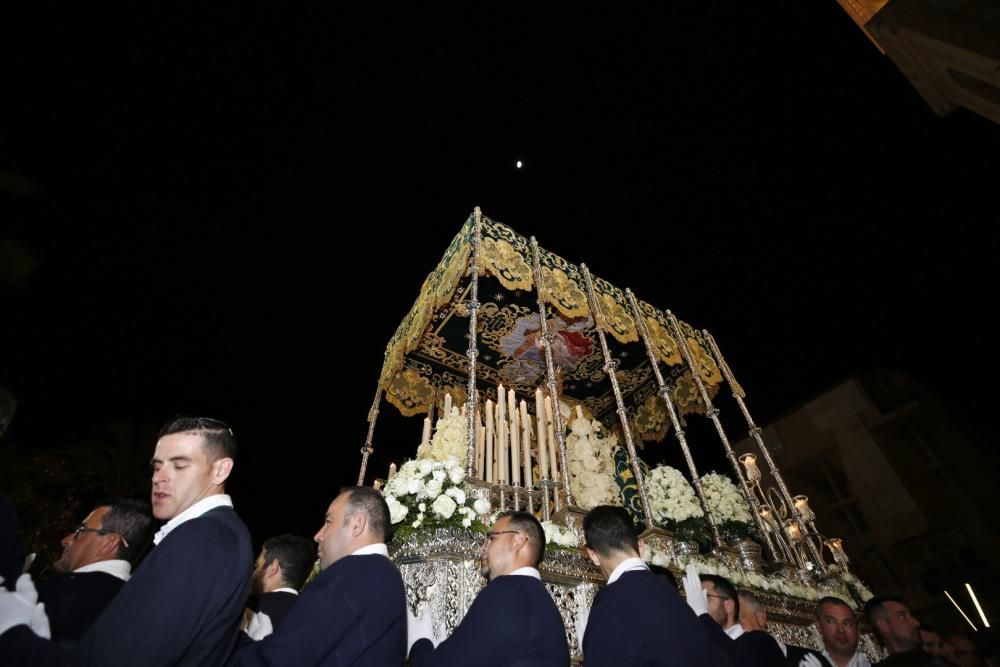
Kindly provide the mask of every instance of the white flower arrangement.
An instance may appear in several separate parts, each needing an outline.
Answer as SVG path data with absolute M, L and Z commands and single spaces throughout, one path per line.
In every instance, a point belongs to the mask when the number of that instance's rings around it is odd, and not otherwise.
M 701 486 L 709 508 L 717 524 L 721 534 L 726 539 L 737 539 L 749 536 L 753 519 L 747 501 L 729 477 L 713 472 L 701 476 Z
M 809 586 L 796 581 L 790 581 L 782 577 L 768 576 L 758 573 L 747 573 L 740 569 L 732 569 L 719 560 L 702 556 L 683 556 L 671 558 L 669 554 L 653 549 L 647 545 L 643 559 L 648 563 L 667 567 L 674 563 L 683 571 L 688 564 L 693 564 L 700 574 L 713 574 L 722 576 L 737 588 L 746 588 L 789 596 L 808 601 L 814 602 L 827 595 L 843 598 L 843 595 L 834 590 L 825 588 L 821 584 L 817 587 Z M 844 600 L 857 610 L 859 603 L 855 600 Z
M 570 432 L 566 439 L 567 460 L 570 473 L 572 490 L 579 507 L 588 509 L 601 505 L 621 505 L 620 493 L 615 480 L 614 449 L 617 444 L 617 437 L 612 434 L 606 434 L 600 422 L 596 420 L 589 420 L 584 417 L 581 409 L 578 405 L 576 409 L 577 417 L 569 424 Z
M 443 462 L 450 458 L 454 458 L 460 461 L 466 460 L 468 443 L 467 438 L 467 420 L 456 407 L 452 407 L 450 413 L 437 421 L 434 434 L 429 443 L 418 447 L 417 460 L 433 460 Z
M 542 526 L 545 534 L 546 544 L 564 548 L 573 549 L 579 548 L 580 540 L 579 536 L 572 530 L 549 521 L 542 521 Z
M 442 460 L 420 459 L 407 461 L 384 486 L 383 493 L 390 512 L 390 521 L 396 528 L 395 533 L 403 539 L 415 530 L 448 526 L 471 528 L 486 532 L 482 520 L 491 510 L 490 502 L 485 498 L 474 498 L 462 485 L 466 474 L 457 457 L 451 456 Z
M 669 466 L 658 466 L 650 471 L 646 479 L 647 495 L 654 523 L 672 532 L 679 540 L 700 540 L 704 534 L 704 512 L 691 485 L 678 470 Z

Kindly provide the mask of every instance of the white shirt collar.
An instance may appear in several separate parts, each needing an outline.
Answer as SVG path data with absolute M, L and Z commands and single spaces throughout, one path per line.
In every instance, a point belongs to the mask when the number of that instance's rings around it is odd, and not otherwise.
M 352 553 L 351 555 L 380 555 L 388 557 L 388 551 L 387 546 L 383 543 L 374 543 L 360 548 Z
M 622 561 L 611 573 L 607 581 L 609 585 L 615 582 L 626 572 L 637 570 L 649 570 L 648 566 L 639 557 L 630 557 Z
M 131 573 L 131 566 L 128 561 L 120 559 L 113 559 L 100 561 L 83 566 L 74 570 L 73 573 L 102 572 L 111 575 L 123 581 L 128 581 Z
M 170 532 L 185 522 L 198 517 L 207 512 L 218 507 L 226 506 L 233 507 L 232 500 L 228 494 L 214 494 L 203 499 L 195 503 L 182 512 L 171 519 L 160 528 L 154 536 L 153 541 L 154 545 L 157 545 L 165 539 Z
M 779 638 L 771 634 L 772 639 L 777 643 L 784 656 L 787 658 L 788 654 L 788 649 L 786 644 Z
M 846 667 L 871 667 L 870 662 L 864 654 L 858 651 L 856 651 L 854 655 L 848 663 Z M 830 664 L 836 666 L 836 664 L 828 651 L 825 648 L 820 654 L 828 660 Z
M 540 581 L 541 579 L 540 572 L 536 568 L 525 566 L 527 567 L 522 567 L 510 572 L 508 576 L 525 576 L 532 577 Z
M 739 623 L 737 623 L 727 628 L 723 631 L 732 639 L 736 639 L 746 633 L 742 627 Z
M 298 596 L 299 592 L 295 589 L 290 587 L 282 587 L 269 592 L 277 593 L 278 592 L 284 592 L 293 594 Z

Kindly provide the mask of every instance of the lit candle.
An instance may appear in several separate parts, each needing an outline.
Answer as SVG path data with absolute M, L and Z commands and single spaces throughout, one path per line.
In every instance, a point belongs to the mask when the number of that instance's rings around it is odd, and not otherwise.
M 546 435 L 547 429 L 545 419 L 545 414 L 544 399 L 541 390 L 537 388 L 536 393 L 536 443 L 538 452 L 540 477 L 543 479 L 549 479 L 549 471 L 548 454 L 546 442 Z
M 826 545 L 830 550 L 836 563 L 846 569 L 849 563 L 849 559 L 843 549 L 841 538 L 830 538 L 825 541 Z
M 395 463 L 390 463 L 388 475 L 388 479 L 392 479 L 396 473 L 397 468 Z
M 748 481 L 752 483 L 759 481 L 761 478 L 761 473 L 756 463 L 756 455 L 749 453 L 747 453 L 740 456 L 739 459 L 744 466 Z
M 764 507 L 760 509 L 760 515 L 764 522 L 767 529 L 773 531 L 777 529 L 776 523 L 772 513 L 768 507 Z
M 814 515 L 809 506 L 808 497 L 804 495 L 798 495 L 793 498 L 793 502 L 797 512 L 802 519 L 806 521 L 811 521 L 814 519 Z
M 793 519 L 790 519 L 785 522 L 786 533 L 791 541 L 796 542 L 800 540 L 802 536 L 797 522 Z
M 377 479 L 373 482 L 373 487 L 375 491 L 380 491 L 382 486 L 382 481 Z

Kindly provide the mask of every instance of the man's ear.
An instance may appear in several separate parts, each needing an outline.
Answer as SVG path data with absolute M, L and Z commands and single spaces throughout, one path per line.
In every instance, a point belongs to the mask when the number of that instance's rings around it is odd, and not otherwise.
M 216 460 L 212 465 L 212 480 L 213 484 L 220 485 L 226 481 L 230 475 L 234 464 L 234 459 L 227 457 Z
M 280 576 L 281 572 L 281 565 L 278 559 L 276 558 L 266 567 L 265 574 L 268 576 Z
M 102 536 L 98 536 L 101 541 L 99 544 L 98 554 L 107 557 L 101 560 L 116 558 L 120 540 L 124 539 L 122 536 L 116 533 L 108 533 Z
M 601 568 L 601 562 L 599 557 L 595 551 L 589 547 L 585 547 L 587 554 L 594 565 Z
M 638 551 L 640 559 L 645 560 L 646 547 L 646 543 L 644 539 L 638 539 Z
M 357 537 L 364 533 L 367 527 L 367 515 L 363 511 L 358 511 L 351 517 L 352 531 L 351 530 L 352 536 Z

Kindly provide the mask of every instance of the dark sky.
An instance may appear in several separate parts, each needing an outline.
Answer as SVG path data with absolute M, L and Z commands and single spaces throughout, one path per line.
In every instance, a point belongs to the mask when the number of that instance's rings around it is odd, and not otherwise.
M 0 117 L 0 168 L 36 185 L 32 194 L 0 193 L 0 237 L 24 243 L 39 263 L 23 286 L 5 289 L 0 380 L 21 402 L 11 434 L 22 444 L 67 446 L 100 432 L 111 418 L 158 422 L 179 411 L 219 416 L 235 425 L 242 447 L 234 493 L 257 539 L 288 529 L 312 534 L 337 486 L 354 481 L 384 347 L 446 246 L 475 205 L 546 247 L 716 335 L 763 424 L 854 372 L 877 367 L 900 368 L 938 392 L 985 434 L 992 399 L 996 165 L 1000 126 L 965 111 L 940 119 L 834 3 L 699 3 L 635 10 L 581 9 L 544 16 L 536 7 L 475 16 L 463 9 L 361 15 L 315 6 L 234 3 L 210 7 L 146 6 L 129 15 L 34 15 L 2 22 L 6 85 Z M 383 403 L 374 466 L 413 452 L 421 426 Z

